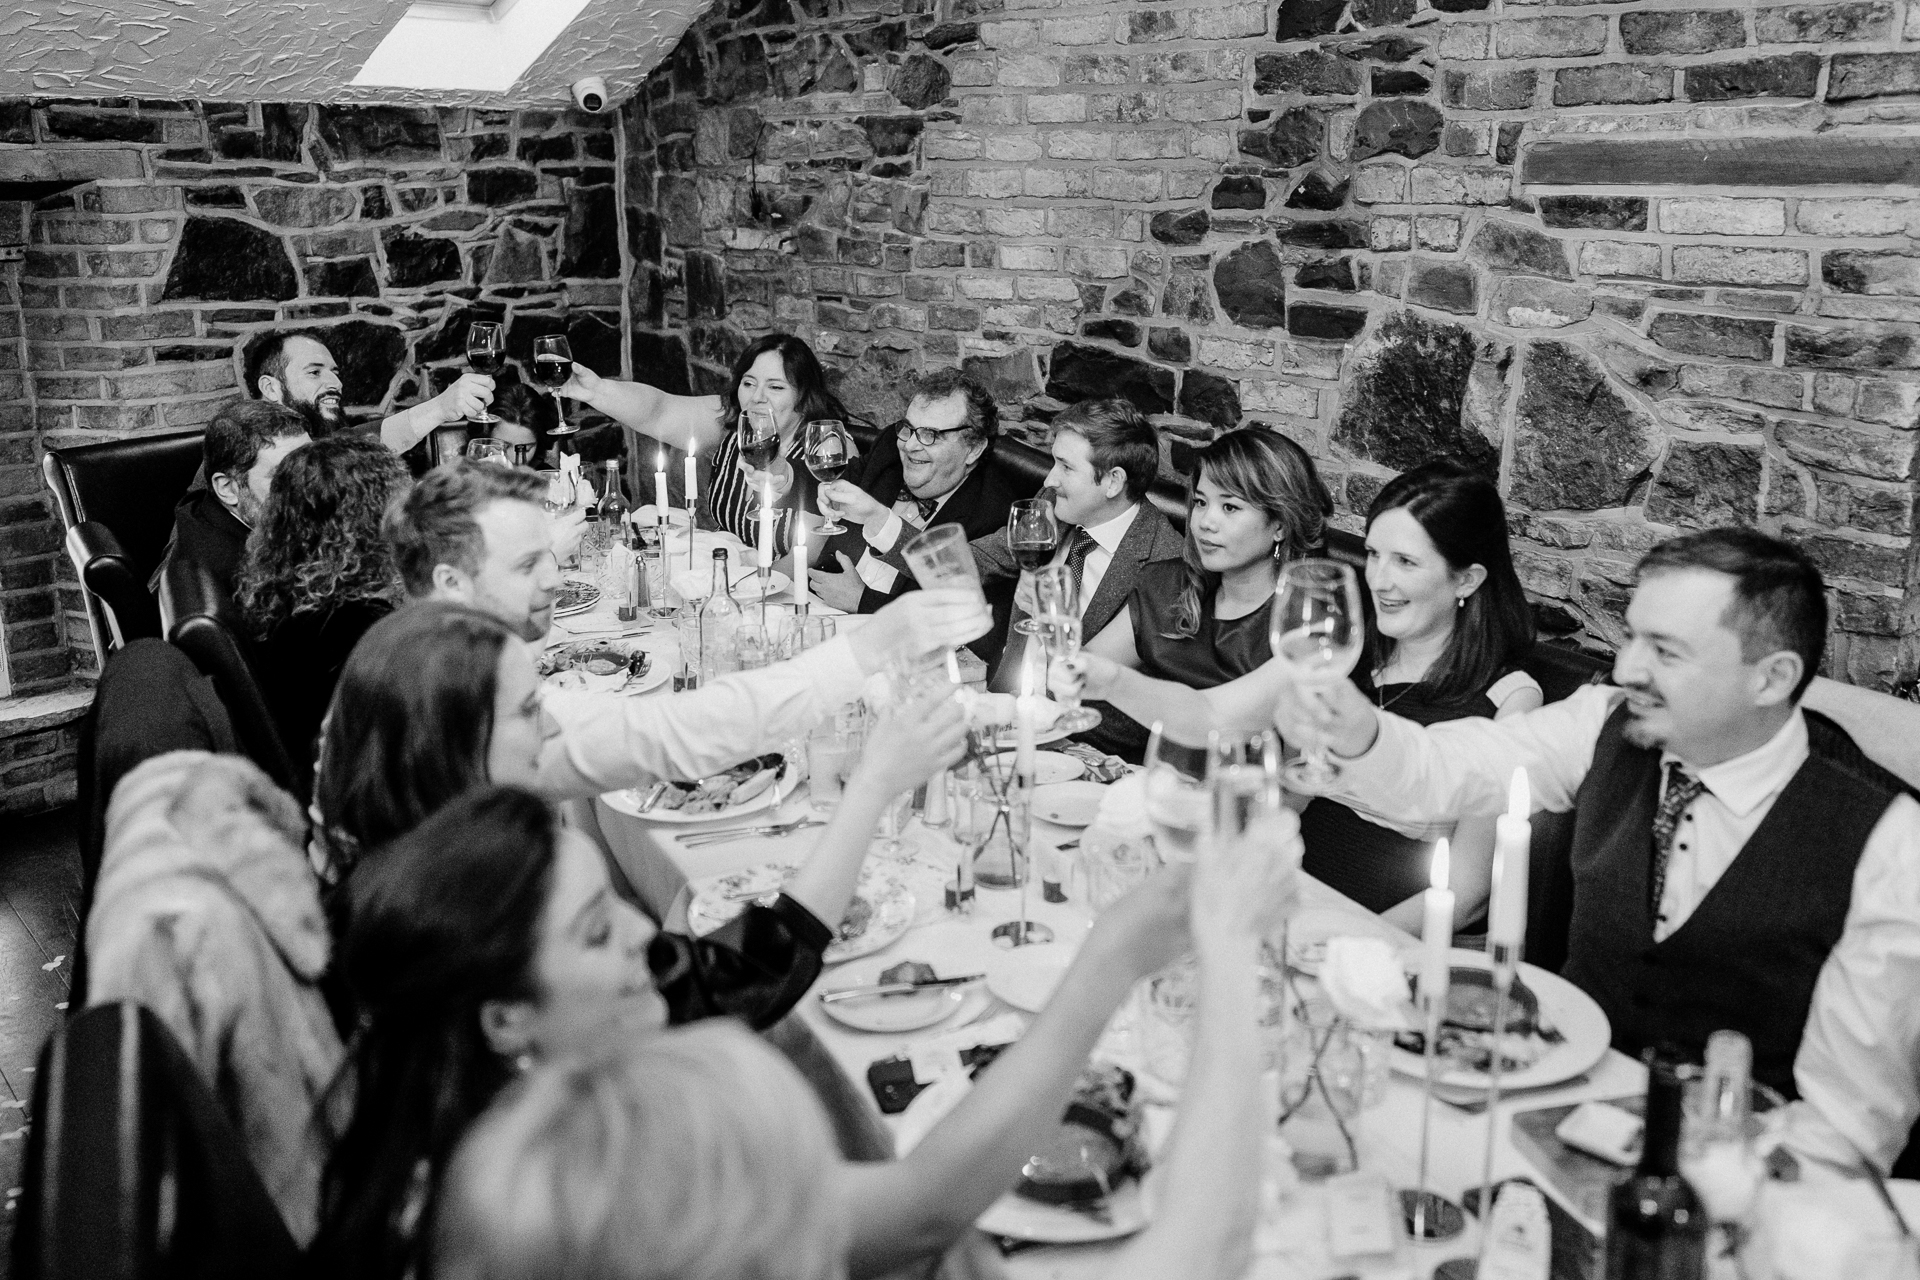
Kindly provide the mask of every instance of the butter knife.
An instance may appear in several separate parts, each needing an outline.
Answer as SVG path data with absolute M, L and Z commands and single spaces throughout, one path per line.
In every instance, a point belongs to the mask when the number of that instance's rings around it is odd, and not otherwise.
M 949 988 L 980 981 L 986 976 L 982 973 L 934 979 L 921 982 L 887 983 L 868 987 L 841 989 L 822 993 L 820 999 L 823 1004 L 836 1003 L 857 999 L 909 994 L 921 991 Z

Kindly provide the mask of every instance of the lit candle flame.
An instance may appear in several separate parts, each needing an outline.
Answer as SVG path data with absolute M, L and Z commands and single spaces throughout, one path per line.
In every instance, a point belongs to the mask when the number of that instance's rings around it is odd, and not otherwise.
M 1449 888 L 1450 860 L 1449 841 L 1442 837 L 1436 844 L 1431 865 L 1430 886 L 1435 889 L 1445 889 Z
M 1526 819 L 1530 813 L 1530 791 L 1528 778 L 1524 767 L 1517 767 L 1514 771 L 1511 782 L 1508 815 L 1517 819 Z

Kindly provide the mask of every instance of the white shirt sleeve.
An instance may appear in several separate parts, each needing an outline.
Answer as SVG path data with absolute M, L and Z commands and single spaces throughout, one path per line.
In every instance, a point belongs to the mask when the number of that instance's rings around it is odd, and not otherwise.
M 557 720 L 571 767 L 604 793 L 661 778 L 692 779 L 708 775 L 775 748 L 860 694 L 865 679 L 847 638 L 839 637 L 792 660 L 758 670 L 725 675 L 699 690 L 650 696 L 573 700 L 549 699 L 548 708 Z
M 874 550 L 883 554 L 892 550 L 898 543 L 904 528 L 904 522 L 897 512 L 890 511 L 878 529 L 862 526 L 863 537 Z
M 1805 1153 L 1852 1166 L 1864 1155 L 1885 1171 L 1900 1154 L 1920 1109 L 1920 958 L 1920 804 L 1904 794 L 1893 801 L 1871 833 L 1857 865 L 1844 931 L 1819 973 L 1795 1066 L 1795 1080 L 1804 1101 L 1793 1108 L 1787 1136 L 1791 1145 Z
M 1486 691 L 1486 697 L 1497 709 L 1513 694 L 1526 690 L 1543 693 L 1541 687 L 1533 677 L 1523 670 L 1515 670 L 1495 681 Z
M 1379 712 L 1379 732 L 1373 747 L 1361 757 L 1341 762 L 1341 777 L 1326 793 L 1366 816 L 1416 837 L 1468 817 L 1496 815 L 1505 811 L 1512 772 L 1517 766 L 1527 768 L 1534 810 L 1568 811 L 1591 764 L 1597 738 L 1621 691 L 1607 686 L 1584 686 L 1566 698 L 1528 713 L 1499 720 L 1471 717 L 1424 727 L 1389 712 Z

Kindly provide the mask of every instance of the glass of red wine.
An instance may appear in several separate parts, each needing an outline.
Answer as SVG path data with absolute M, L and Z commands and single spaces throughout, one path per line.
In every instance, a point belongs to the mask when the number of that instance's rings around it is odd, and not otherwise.
M 805 462 L 814 478 L 822 484 L 839 480 L 849 467 L 854 455 L 854 444 L 843 422 L 836 420 L 809 421 L 805 427 Z M 816 531 L 822 535 L 833 535 L 845 532 L 845 527 L 826 511 L 825 503 L 820 503 L 822 513 L 825 518 Z
M 1024 575 L 1048 564 L 1053 556 L 1060 537 L 1060 530 L 1050 502 L 1042 499 L 1015 501 L 1010 511 L 1006 532 L 1009 550 Z M 1024 635 L 1035 635 L 1038 627 L 1030 615 L 1016 623 L 1015 630 Z
M 468 365 L 474 372 L 490 376 L 497 376 L 505 366 L 504 328 L 500 323 L 488 321 L 474 321 L 468 329 L 466 349 Z M 471 420 L 476 423 L 491 425 L 502 420 L 484 409 Z
M 752 470 L 763 472 L 769 471 L 780 451 L 780 439 L 776 416 L 770 406 L 755 405 L 744 408 L 739 426 L 739 445 L 742 458 Z
M 532 372 L 534 382 L 553 393 L 556 405 L 557 425 L 549 431 L 549 435 L 569 435 L 577 432 L 578 428 L 568 424 L 564 408 L 564 402 L 558 394 L 558 389 L 566 384 L 572 376 L 573 363 L 567 338 L 561 335 L 546 335 L 535 338 Z

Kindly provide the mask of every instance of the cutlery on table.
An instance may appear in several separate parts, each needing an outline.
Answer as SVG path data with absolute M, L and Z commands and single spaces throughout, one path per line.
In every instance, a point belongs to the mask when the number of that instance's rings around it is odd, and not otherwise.
M 680 837 L 681 843 L 689 847 L 701 847 L 725 843 L 753 837 L 773 837 L 782 836 L 804 828 L 825 825 L 822 820 L 814 818 L 802 818 L 791 821 L 729 831 L 698 833 Z M 772 890 L 765 890 L 745 896 L 752 897 L 763 896 Z
M 865 987 L 839 989 L 822 993 L 820 997 L 821 1003 L 828 1004 L 866 998 L 911 994 L 922 991 L 951 988 L 983 980 L 984 973 L 931 979 L 923 981 L 888 983 Z
M 659 802 L 663 796 L 668 785 L 666 781 L 658 781 L 649 788 L 637 804 L 638 811 L 643 814 L 651 811 Z

